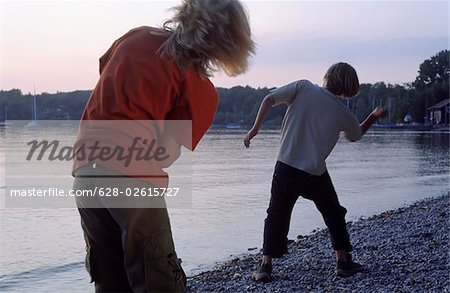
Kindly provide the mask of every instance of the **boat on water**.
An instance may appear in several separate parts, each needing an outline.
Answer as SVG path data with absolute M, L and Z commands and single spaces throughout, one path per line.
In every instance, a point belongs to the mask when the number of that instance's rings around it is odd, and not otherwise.
M 415 130 L 422 131 L 426 130 L 430 130 L 433 128 L 432 125 L 418 124 L 398 124 L 390 123 L 392 124 L 384 123 L 378 123 L 380 124 L 376 124 L 372 125 L 372 128 L 377 129 L 398 129 Z
M 27 124 L 26 124 L 25 128 L 28 129 L 41 129 L 41 125 L 40 124 L 37 120 L 32 120 L 34 121 L 31 121 Z
M 5 112 L 4 121 L 0 121 L 0 127 L 5 128 L 3 127 L 11 126 L 13 123 L 9 121 L 8 120 L 8 107 L 5 107 Z
M 32 121 L 31 121 L 24 127 L 27 129 L 33 130 L 34 129 L 40 129 L 41 127 L 41 126 L 37 119 L 37 107 L 36 100 L 36 96 L 34 93 L 33 97 L 32 110 Z
M 227 124 L 226 127 L 228 129 L 239 129 L 242 127 L 238 124 L 234 123 L 229 123 L 231 124 Z
M 441 124 L 434 124 L 436 125 L 428 124 L 400 124 L 378 123 L 380 124 L 376 124 L 372 125 L 372 128 L 377 129 L 383 129 L 402 130 L 406 130 L 427 131 L 431 131 L 435 130 L 442 131 L 450 131 L 450 127 L 449 125 Z
M 13 123 L 9 121 L 4 120 L 6 121 L 1 121 L 0 123 L 0 127 L 7 127 L 13 125 Z

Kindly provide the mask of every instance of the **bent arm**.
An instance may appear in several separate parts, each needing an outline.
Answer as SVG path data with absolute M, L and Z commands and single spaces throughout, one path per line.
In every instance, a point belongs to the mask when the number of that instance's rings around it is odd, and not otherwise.
M 273 106 L 275 102 L 273 97 L 269 93 L 263 100 L 261 104 L 256 117 L 252 128 L 251 129 L 247 134 L 244 139 L 244 143 L 247 148 L 249 147 L 251 139 L 255 136 L 256 136 L 272 106 Z
M 252 128 L 258 129 L 259 130 L 267 115 L 269 111 L 274 104 L 274 102 L 275 102 L 273 98 L 269 93 L 263 100 L 258 111 L 254 124 Z
M 386 109 L 379 107 L 378 107 L 374 109 L 369 115 L 360 125 L 360 126 L 362 134 L 363 136 L 367 131 L 378 119 L 386 116 L 388 112 Z

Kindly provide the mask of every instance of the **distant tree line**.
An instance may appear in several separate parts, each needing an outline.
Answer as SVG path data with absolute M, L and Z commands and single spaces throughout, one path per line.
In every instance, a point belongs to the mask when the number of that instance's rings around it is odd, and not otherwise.
M 415 122 L 422 123 L 427 122 L 427 108 L 449 97 L 449 50 L 444 50 L 421 63 L 415 81 L 403 84 L 387 84 L 383 82 L 361 84 L 359 96 L 354 99 L 348 100 L 343 99 L 342 102 L 350 108 L 361 121 L 377 106 L 382 106 L 390 109 L 390 115 L 385 118 L 385 122 L 402 122 L 406 114 L 410 114 Z M 220 98 L 219 106 L 213 122 L 214 126 L 236 125 L 247 127 L 251 125 L 258 110 L 261 100 L 272 90 L 268 88 L 257 88 L 237 86 L 232 88 L 217 88 Z M 76 120 L 80 119 L 83 109 L 92 91 L 74 91 L 65 93 L 59 92 L 54 94 L 44 93 L 36 95 L 37 107 L 37 119 L 48 120 Z M 29 120 L 32 116 L 33 94 L 24 94 L 18 89 L 0 90 L 0 120 Z M 287 106 L 280 106 L 274 108 L 269 114 L 265 123 L 265 127 L 276 127 L 280 125 Z

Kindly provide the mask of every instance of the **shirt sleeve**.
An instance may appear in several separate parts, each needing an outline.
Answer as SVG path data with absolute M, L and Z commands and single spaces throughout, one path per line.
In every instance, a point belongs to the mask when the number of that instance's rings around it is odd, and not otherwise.
M 358 120 L 356 116 L 352 113 L 348 112 L 347 118 L 344 125 L 344 134 L 346 139 L 350 141 L 357 141 L 361 139 L 362 137 L 362 133 L 360 125 Z
M 295 99 L 298 94 L 300 93 L 303 83 L 302 79 L 301 81 L 296 81 L 283 86 L 276 89 L 271 92 L 271 96 L 272 96 L 274 100 L 274 105 L 272 106 L 276 106 L 283 103 L 287 104 L 291 104 Z
M 194 73 L 187 73 L 184 81 L 181 86 L 180 97 L 175 106 L 168 115 L 167 120 L 186 120 L 182 124 L 178 123 L 177 129 L 170 129 L 171 135 L 181 144 L 190 150 L 194 150 L 212 123 L 218 104 L 218 94 L 212 83 L 207 79 L 203 79 Z
M 122 37 L 118 39 L 117 39 L 105 53 L 100 57 L 99 62 L 99 72 L 101 75 L 105 67 L 109 61 L 111 57 L 111 56 L 118 46 L 122 39 Z

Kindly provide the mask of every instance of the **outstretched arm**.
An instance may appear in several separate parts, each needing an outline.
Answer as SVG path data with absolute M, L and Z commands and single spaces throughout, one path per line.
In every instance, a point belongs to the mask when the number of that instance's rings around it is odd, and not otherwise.
M 373 123 L 375 123 L 378 119 L 386 116 L 388 112 L 387 110 L 381 107 L 378 107 L 374 109 L 369 115 L 360 125 L 361 131 L 363 136 L 367 131 L 370 127 L 371 127 Z
M 269 93 L 263 100 L 261 104 L 257 115 L 255 119 L 253 127 L 249 131 L 244 138 L 244 144 L 247 148 L 250 146 L 250 142 L 252 138 L 258 134 L 259 130 L 269 111 L 274 104 L 275 102 L 272 96 Z

